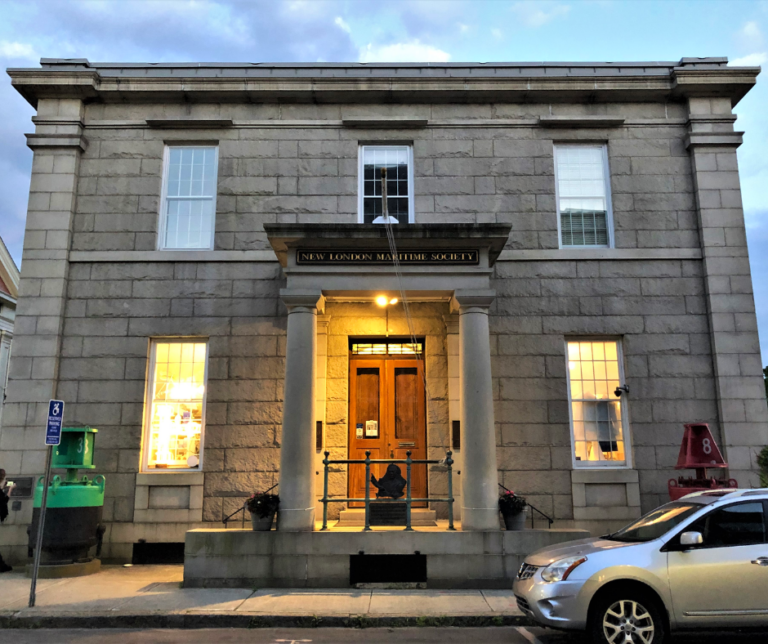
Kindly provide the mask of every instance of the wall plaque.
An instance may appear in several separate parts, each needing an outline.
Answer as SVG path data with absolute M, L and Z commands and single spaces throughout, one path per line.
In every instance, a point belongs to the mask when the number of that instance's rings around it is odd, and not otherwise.
M 296 260 L 298 264 L 349 264 L 353 265 L 364 264 L 393 264 L 392 253 L 388 251 L 366 250 L 319 250 L 297 249 Z M 479 265 L 479 250 L 449 250 L 402 250 L 397 252 L 399 263 L 403 265 L 424 264 L 467 265 Z

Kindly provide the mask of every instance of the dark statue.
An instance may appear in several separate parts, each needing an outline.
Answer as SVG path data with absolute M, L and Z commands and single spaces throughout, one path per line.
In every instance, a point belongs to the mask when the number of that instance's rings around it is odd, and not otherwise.
M 388 465 L 385 475 L 377 480 L 375 476 L 371 475 L 371 482 L 377 489 L 376 498 L 389 497 L 395 499 L 401 498 L 404 493 L 404 489 L 407 483 L 406 479 L 402 477 L 400 468 L 396 464 L 392 463 Z

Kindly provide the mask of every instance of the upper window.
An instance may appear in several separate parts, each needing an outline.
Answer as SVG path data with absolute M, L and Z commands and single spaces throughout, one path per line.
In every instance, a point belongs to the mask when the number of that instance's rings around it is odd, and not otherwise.
M 217 147 L 179 146 L 167 147 L 164 162 L 164 175 L 160 222 L 159 249 L 213 249 L 213 242 L 216 199 L 218 153 Z
M 413 223 L 413 166 L 412 147 L 405 145 L 390 146 L 380 145 L 364 145 L 360 147 L 359 162 L 359 223 L 385 223 L 382 184 L 382 169 L 386 170 L 387 209 L 390 223 Z
M 623 381 L 620 346 L 617 341 L 573 340 L 567 342 L 568 364 L 568 377 L 574 461 L 576 467 L 609 466 L 627 466 L 626 412 L 625 403 L 614 393 Z
M 559 220 L 560 242 L 561 247 L 612 247 L 612 217 L 608 179 L 607 149 L 602 145 L 556 145 L 555 153 L 556 196 Z
M 144 470 L 176 469 L 200 469 L 201 447 L 204 427 L 207 353 L 207 343 L 203 341 L 179 340 L 158 340 L 152 342 L 144 428 L 144 457 Z

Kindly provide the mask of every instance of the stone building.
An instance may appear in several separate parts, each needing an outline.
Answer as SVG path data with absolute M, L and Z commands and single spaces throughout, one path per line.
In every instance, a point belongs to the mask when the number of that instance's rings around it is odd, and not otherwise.
M 759 68 L 728 68 L 726 58 L 685 59 L 678 62 L 514 64 L 95 64 L 83 59 L 42 59 L 40 68 L 8 70 L 14 86 L 37 111 L 27 142 L 34 154 L 14 351 L 0 443 L 2 465 L 13 475 L 41 475 L 45 455 L 41 428 L 48 398 L 66 400 L 66 423 L 97 426 L 96 463 L 107 479 L 106 557 L 128 560 L 136 542 L 181 542 L 190 528 L 215 528 L 253 492 L 280 484 L 280 530 L 313 530 L 322 513 L 323 450 L 336 459 L 406 457 L 439 459 L 454 450 L 455 514 L 464 531 L 498 530 L 497 482 L 524 495 L 559 527 L 605 531 L 665 502 L 686 422 L 707 422 L 741 486 L 757 485 L 756 454 L 768 441 L 768 424 L 736 156 L 742 137 L 732 110 L 754 84 Z M 0 531 L 0 547 L 24 557 L 31 502 L 27 499 Z M 328 476 L 332 495 L 364 496 L 362 470 L 339 465 Z M 447 495 L 444 466 L 414 467 L 414 495 Z M 415 511 L 426 524 L 446 517 L 446 503 L 434 503 Z M 355 523 L 360 510 L 329 505 L 330 516 Z M 386 169 L 387 209 L 383 208 L 381 170 Z

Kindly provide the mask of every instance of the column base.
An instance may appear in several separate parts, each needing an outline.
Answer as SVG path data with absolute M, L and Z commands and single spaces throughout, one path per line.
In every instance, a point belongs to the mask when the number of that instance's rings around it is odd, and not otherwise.
M 277 530 L 282 531 L 290 532 L 297 531 L 313 531 L 315 527 L 315 507 L 303 509 L 280 509 L 278 512 L 278 519 Z
M 499 512 L 498 507 L 488 508 L 473 508 L 461 507 L 461 527 L 462 531 L 491 531 L 500 530 Z

